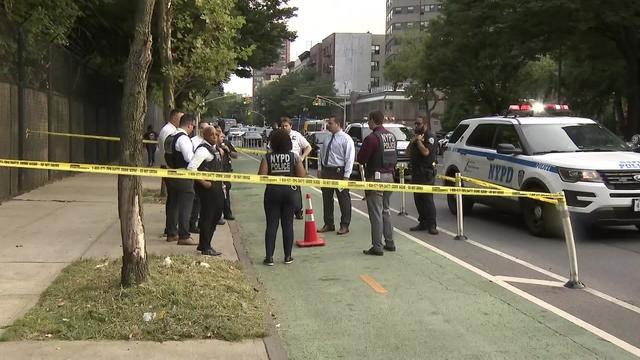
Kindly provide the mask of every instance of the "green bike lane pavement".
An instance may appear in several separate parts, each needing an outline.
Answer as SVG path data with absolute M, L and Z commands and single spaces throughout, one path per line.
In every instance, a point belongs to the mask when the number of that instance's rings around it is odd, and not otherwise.
M 232 195 L 233 208 L 248 255 L 264 288 L 275 315 L 279 333 L 291 359 L 621 359 L 634 358 L 631 354 L 579 327 L 398 234 L 394 234 L 398 251 L 379 257 L 364 256 L 361 251 L 370 247 L 370 230 L 368 218 L 354 211 L 349 235 L 325 234 L 326 246 L 313 248 L 294 248 L 295 263 L 283 265 L 281 230 L 278 234 L 274 267 L 263 266 L 265 221 L 263 203 L 264 185 L 234 184 Z M 236 172 L 257 173 L 257 162 L 243 156 L 233 164 Z M 322 227 L 322 201 L 319 192 L 304 187 L 302 192 L 312 194 L 317 225 Z M 378 293 L 362 279 L 363 274 L 371 277 L 385 289 L 386 293 Z M 296 240 L 304 237 L 304 221 L 295 221 Z M 335 217 L 339 220 L 339 209 L 336 203 Z

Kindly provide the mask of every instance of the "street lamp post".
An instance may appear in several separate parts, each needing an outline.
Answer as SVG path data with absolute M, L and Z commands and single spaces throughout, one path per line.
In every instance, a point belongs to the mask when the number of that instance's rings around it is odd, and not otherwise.
M 316 100 L 321 100 L 329 103 L 330 104 L 340 108 L 343 110 L 343 128 L 346 127 L 346 97 L 342 98 L 344 99 L 344 105 L 342 105 L 330 99 L 329 97 L 325 96 L 317 95 L 314 97 L 303 95 L 297 95 L 299 96 Z M 342 97 L 337 97 L 340 98 Z

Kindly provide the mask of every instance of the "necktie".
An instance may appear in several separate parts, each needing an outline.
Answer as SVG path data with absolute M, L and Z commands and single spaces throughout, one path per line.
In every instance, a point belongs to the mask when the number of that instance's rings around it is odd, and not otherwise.
M 330 153 L 331 145 L 334 140 L 335 136 L 335 134 L 332 134 L 332 136 L 329 142 L 325 151 L 324 165 L 327 166 L 328 166 L 329 155 Z

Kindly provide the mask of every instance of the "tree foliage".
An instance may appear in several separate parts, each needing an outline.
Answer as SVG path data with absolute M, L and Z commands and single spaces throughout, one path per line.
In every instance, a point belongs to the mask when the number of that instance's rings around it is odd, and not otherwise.
M 251 77 L 253 69 L 258 69 L 266 67 L 274 63 L 279 59 L 281 47 L 286 40 L 293 41 L 296 37 L 295 32 L 289 30 L 286 22 L 295 15 L 297 8 L 287 6 L 288 0 L 236 0 L 236 11 L 245 18 L 245 23 L 240 30 L 239 41 L 239 46 L 244 49 L 253 48 L 252 52 L 247 59 L 239 59 L 236 75 L 240 77 Z
M 313 106 L 313 100 L 317 95 L 326 96 L 336 96 L 336 91 L 333 83 L 329 80 L 317 79 L 315 72 L 308 70 L 302 70 L 302 71 L 290 73 L 269 84 L 258 90 L 258 92 L 254 97 L 258 111 L 265 115 L 268 122 L 275 121 L 284 116 L 294 117 L 295 116 L 326 117 L 342 110 L 333 107 L 329 105 L 325 106 Z
M 616 120 L 620 123 L 612 128 L 621 129 L 627 136 L 638 131 L 638 119 L 640 115 L 640 25 L 640 2 L 629 0 L 616 1 L 604 6 L 601 1 L 587 0 L 578 2 L 570 0 L 495 0 L 488 2 L 473 0 L 445 0 L 441 17 L 430 22 L 428 29 L 429 42 L 425 42 L 420 64 L 431 72 L 431 85 L 443 91 L 447 99 L 447 112 L 445 118 L 454 123 L 470 111 L 477 115 L 502 112 L 510 102 L 533 97 L 543 100 L 559 100 L 569 102 L 579 115 Z

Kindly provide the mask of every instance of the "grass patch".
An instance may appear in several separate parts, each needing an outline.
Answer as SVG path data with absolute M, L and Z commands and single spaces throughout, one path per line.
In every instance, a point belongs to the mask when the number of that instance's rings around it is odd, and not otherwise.
M 182 256 L 172 258 L 172 265 L 168 268 L 163 265 L 163 257 L 149 257 L 150 279 L 145 285 L 122 289 L 119 283 L 121 267 L 121 260 L 101 266 L 105 262 L 96 260 L 80 260 L 68 266 L 42 295 L 37 305 L 22 318 L 7 328 L 0 340 L 42 340 L 47 339 L 70 340 L 144 340 L 159 341 L 213 338 L 232 341 L 267 336 L 264 301 L 248 280 L 237 262 L 221 260 L 208 260 L 209 268 L 199 265 L 199 257 Z M 155 313 L 149 322 L 143 319 L 145 313 Z
M 156 203 L 163 204 L 167 201 L 165 196 L 161 196 L 160 191 L 159 189 L 152 189 L 144 188 L 143 187 L 142 192 L 143 203 Z

